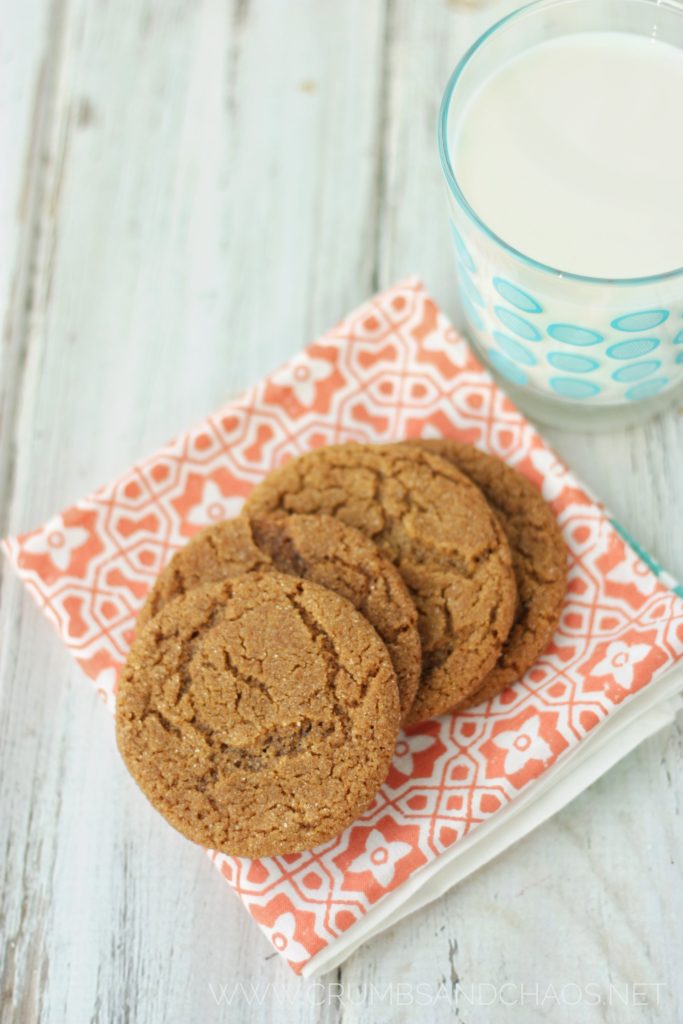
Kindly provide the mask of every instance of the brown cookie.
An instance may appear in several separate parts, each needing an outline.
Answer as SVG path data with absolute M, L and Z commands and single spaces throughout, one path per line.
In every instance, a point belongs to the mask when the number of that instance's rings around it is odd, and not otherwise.
M 552 511 L 539 492 L 524 476 L 502 461 L 471 446 L 446 439 L 417 442 L 420 446 L 445 458 L 474 481 L 496 513 L 510 544 L 518 592 L 518 606 L 514 622 L 497 664 L 476 692 L 462 702 L 462 707 L 472 706 L 495 696 L 522 676 L 549 644 L 559 621 L 566 588 L 567 550 L 558 524 Z
M 495 664 L 512 622 L 517 598 L 509 548 L 502 529 L 478 489 L 450 463 L 431 452 L 403 445 L 380 446 L 349 444 L 316 449 L 272 472 L 249 496 L 246 507 L 251 515 L 270 513 L 329 513 L 364 532 L 398 568 L 417 607 L 423 655 L 422 681 L 406 722 L 413 723 L 448 711 L 476 689 Z
M 346 599 L 314 583 L 274 572 L 251 574 L 194 589 L 166 605 L 136 636 L 121 678 L 116 711 L 117 743 L 128 769 L 151 803 L 173 826 L 190 839 L 232 855 L 258 857 L 306 850 L 337 835 L 367 808 L 387 775 L 399 726 L 399 701 L 395 675 L 386 648 L 371 625 Z
M 372 624 L 387 647 L 397 675 L 402 715 L 406 715 L 413 703 L 420 676 L 421 655 L 416 609 L 398 571 L 365 535 L 331 516 L 298 515 L 289 517 L 262 515 L 251 520 L 245 515 L 208 527 L 177 552 L 158 578 L 139 616 L 138 628 L 150 620 L 169 601 L 202 584 L 238 576 L 246 572 L 277 570 L 304 578 L 325 586 L 347 598 Z

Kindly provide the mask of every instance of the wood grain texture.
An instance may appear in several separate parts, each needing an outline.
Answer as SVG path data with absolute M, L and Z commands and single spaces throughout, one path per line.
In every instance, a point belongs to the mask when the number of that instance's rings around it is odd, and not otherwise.
M 416 271 L 456 323 L 460 323 L 434 137 L 439 92 L 455 60 L 482 27 L 514 2 L 471 9 L 443 0 L 186 0 L 4 0 L 0 93 L 11 117 L 3 117 L 3 187 L 0 191 L 0 288 L 6 332 L 0 358 L 0 523 L 4 532 L 27 529 L 107 479 L 282 361 L 375 289 Z M 598 984 L 663 983 L 659 1006 L 580 1005 L 570 1012 L 573 1022 L 675 1021 L 683 1017 L 683 996 L 676 970 L 683 954 L 682 835 L 683 732 L 678 727 L 644 745 L 553 820 L 430 907 L 369 942 L 324 982 L 342 990 L 294 980 L 203 856 L 152 815 L 120 765 L 108 716 L 11 574 L 3 571 L 0 612 L 1 846 L 0 938 L 2 1019 L 10 1022 L 379 1021 L 523 1021 L 564 1019 L 547 1008 L 449 1003 L 459 983 Z M 622 521 L 670 570 L 682 577 L 683 419 L 680 410 L 638 429 L 593 437 L 546 430 L 553 443 Z M 396 983 L 425 984 L 435 1005 L 403 1003 Z M 231 994 L 236 981 L 257 988 L 259 1006 Z

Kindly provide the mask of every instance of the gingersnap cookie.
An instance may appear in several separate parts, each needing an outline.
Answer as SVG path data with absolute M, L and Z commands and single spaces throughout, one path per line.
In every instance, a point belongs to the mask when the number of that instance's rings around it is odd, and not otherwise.
M 249 496 L 246 507 L 250 515 L 329 513 L 364 532 L 399 569 L 417 608 L 423 658 L 421 681 L 407 723 L 415 723 L 449 710 L 478 688 L 496 662 L 512 622 L 517 599 L 509 547 L 501 527 L 477 487 L 452 464 L 429 451 L 403 445 L 367 445 L 349 444 L 316 449 L 272 472 Z
M 387 775 L 399 726 L 398 689 L 387 650 L 371 625 L 346 599 L 314 583 L 272 571 L 204 585 L 168 603 L 136 636 L 121 677 L 116 714 L 117 744 L 130 773 L 155 808 L 182 834 L 194 841 L 234 856 L 259 857 L 306 850 L 337 835 L 367 808 Z
M 244 515 L 207 527 L 176 553 L 157 579 L 138 618 L 138 628 L 145 624 L 171 600 L 202 584 L 238 576 L 247 572 L 277 570 L 304 578 L 325 586 L 347 598 L 372 624 L 387 647 L 397 676 L 402 716 L 406 715 L 413 703 L 420 676 L 421 656 L 416 609 L 398 571 L 365 535 L 331 516 L 298 515 L 287 517 L 264 515 L 251 518 Z
M 556 518 L 542 496 L 529 480 L 501 460 L 468 445 L 445 439 L 411 442 L 446 459 L 469 477 L 480 489 L 500 521 L 510 546 L 518 593 L 518 604 L 514 622 L 497 664 L 476 691 L 462 702 L 461 707 L 472 706 L 495 696 L 520 678 L 548 645 L 558 624 L 566 590 L 567 550 Z

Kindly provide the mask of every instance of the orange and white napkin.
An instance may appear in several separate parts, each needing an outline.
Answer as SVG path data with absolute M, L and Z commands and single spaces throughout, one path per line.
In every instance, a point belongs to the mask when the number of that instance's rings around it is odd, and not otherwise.
M 129 471 L 37 529 L 3 542 L 9 558 L 64 642 L 113 711 L 117 677 L 132 638 L 136 615 L 155 577 L 177 547 L 205 525 L 236 514 L 249 491 L 273 466 L 312 447 L 350 440 L 383 442 L 413 437 L 454 436 L 505 459 L 541 489 L 561 524 L 570 553 L 569 594 L 553 644 L 512 690 L 476 709 L 428 722 L 400 738 L 388 779 L 369 810 L 339 837 L 307 853 L 254 861 L 208 852 L 215 865 L 294 972 L 308 976 L 338 964 L 362 941 L 435 897 L 558 810 L 640 742 L 672 719 L 683 680 L 683 600 L 623 537 L 606 512 L 553 453 L 481 366 L 418 281 L 409 280 L 371 299 L 276 372 Z

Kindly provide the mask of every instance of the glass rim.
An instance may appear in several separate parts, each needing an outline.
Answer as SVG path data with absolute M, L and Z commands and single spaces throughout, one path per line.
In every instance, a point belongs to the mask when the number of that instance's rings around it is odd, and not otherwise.
M 466 214 L 485 235 L 509 254 L 526 265 L 558 278 L 589 284 L 608 286 L 638 286 L 668 281 L 683 275 L 683 265 L 668 271 L 637 277 L 605 277 L 586 275 L 562 270 L 531 257 L 506 241 L 489 227 L 470 204 L 459 185 L 450 157 L 448 145 L 448 119 L 454 93 L 464 71 L 486 42 L 504 26 L 538 9 L 577 4 L 585 4 L 588 0 L 533 0 L 499 19 L 475 40 L 456 65 L 447 82 L 439 109 L 437 131 L 440 164 L 450 191 Z M 656 10 L 664 8 L 683 16 L 683 4 L 676 0 L 659 0 L 654 4 L 649 0 L 629 0 L 627 2 Z

